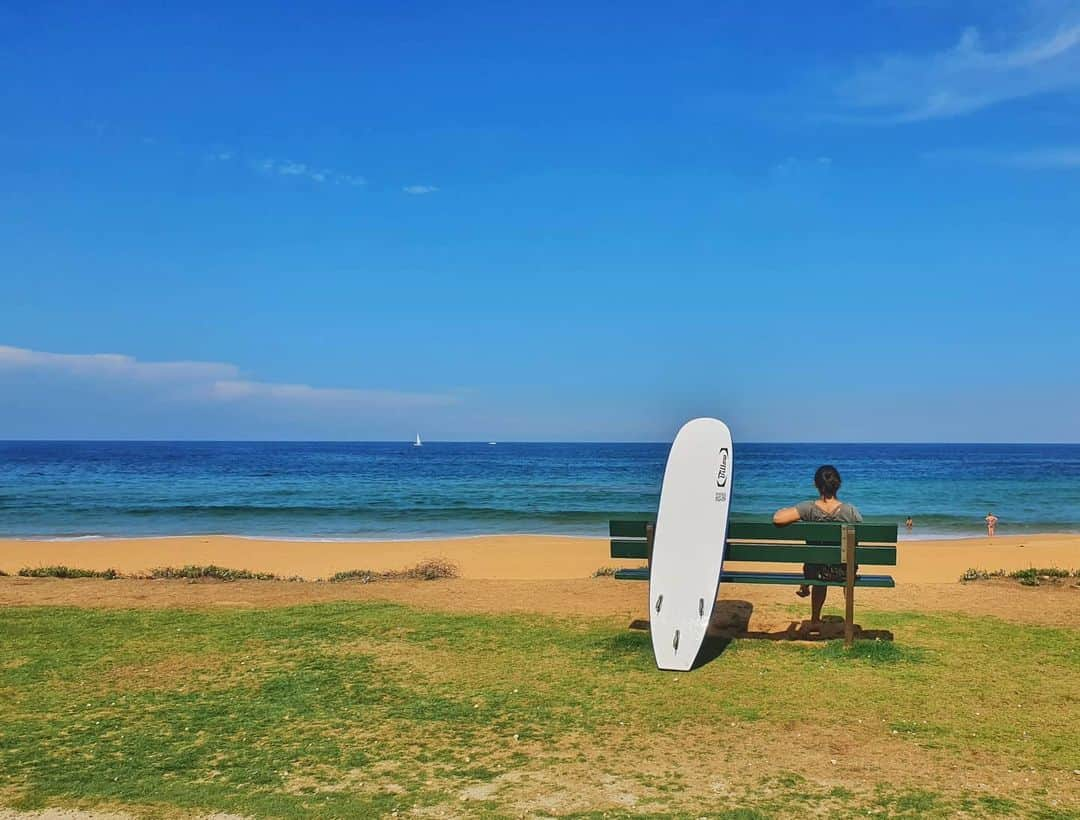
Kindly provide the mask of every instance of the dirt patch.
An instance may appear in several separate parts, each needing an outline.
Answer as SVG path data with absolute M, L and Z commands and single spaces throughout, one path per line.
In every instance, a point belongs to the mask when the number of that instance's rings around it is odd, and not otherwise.
M 279 607 L 340 601 L 389 601 L 437 611 L 481 613 L 534 613 L 550 615 L 605 617 L 625 620 L 647 619 L 647 587 L 644 583 L 601 578 L 532 581 L 455 579 L 432 581 L 389 581 L 376 584 L 248 581 L 196 584 L 181 581 L 24 578 L 0 577 L 0 606 L 71 606 L 95 608 L 156 608 Z M 894 589 L 857 591 L 856 617 L 861 608 L 880 611 L 947 612 L 996 616 L 1012 622 L 1080 628 L 1080 589 L 1073 587 L 1025 587 L 1010 581 L 984 581 L 967 584 L 902 584 Z M 719 600 L 743 600 L 753 607 L 751 629 L 791 624 L 790 604 L 804 606 L 790 588 L 749 585 L 724 585 Z M 838 604 L 843 598 L 834 590 L 829 601 Z
M 121 693 L 139 691 L 183 691 L 187 688 L 205 691 L 230 688 L 258 671 L 260 664 L 254 659 L 237 660 L 236 656 L 223 653 L 183 654 L 166 657 L 152 663 L 116 667 L 110 673 L 109 680 L 103 682 L 109 690 Z
M 558 751 L 548 749 L 540 764 L 508 771 L 488 781 L 464 786 L 441 809 L 452 816 L 456 806 L 493 799 L 526 817 L 605 811 L 639 813 L 700 812 L 705 805 L 713 808 L 755 807 L 772 814 L 771 799 L 776 798 L 787 811 L 802 816 L 827 817 L 851 812 L 853 805 L 869 805 L 888 792 L 902 794 L 929 789 L 947 796 L 1047 792 L 1063 805 L 1076 805 L 1080 797 L 1080 783 L 1059 773 L 1013 768 L 1007 760 L 972 754 L 959 761 L 955 754 L 921 747 L 901 739 L 886 739 L 869 727 L 853 722 L 849 727 L 825 729 L 815 725 L 793 724 L 782 729 L 735 721 L 723 724 L 685 726 L 676 733 L 678 748 L 671 748 L 672 733 L 655 734 L 629 728 L 620 733 L 565 738 Z M 806 797 L 805 805 L 791 804 L 793 788 Z

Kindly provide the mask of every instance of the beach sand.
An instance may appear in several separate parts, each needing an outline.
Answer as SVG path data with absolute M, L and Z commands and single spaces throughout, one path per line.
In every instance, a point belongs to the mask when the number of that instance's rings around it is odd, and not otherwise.
M 355 569 L 380 571 L 401 569 L 430 558 L 444 558 L 456 565 L 462 578 L 500 580 L 578 579 L 590 577 L 598 568 L 639 566 L 642 562 L 610 559 L 608 540 L 549 536 L 494 536 L 416 541 L 332 542 L 272 540 L 225 536 L 187 536 L 183 537 L 60 541 L 0 540 L 0 569 L 14 575 L 20 568 L 62 564 L 78 568 L 102 570 L 112 568 L 126 574 L 142 573 L 155 567 L 214 564 L 225 567 L 313 579 L 326 578 L 336 572 Z M 898 548 L 898 566 L 880 571 L 891 573 L 899 583 L 952 583 L 968 568 L 1016 570 L 1031 567 L 1080 568 L 1080 534 L 1045 534 L 933 541 L 902 541 Z M 732 565 L 732 569 L 764 568 L 772 565 Z M 775 567 L 791 571 L 791 565 Z

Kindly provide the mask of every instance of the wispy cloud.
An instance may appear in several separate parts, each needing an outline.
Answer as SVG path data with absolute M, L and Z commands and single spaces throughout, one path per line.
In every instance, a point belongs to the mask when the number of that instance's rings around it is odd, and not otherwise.
M 261 173 L 285 177 L 303 178 L 318 183 L 326 183 L 340 185 L 360 186 L 368 184 L 364 177 L 344 173 L 329 169 L 315 167 L 305 163 L 289 160 L 261 159 L 251 162 L 252 166 Z
M 827 156 L 807 157 L 788 156 L 770 167 L 769 172 L 774 178 L 785 178 L 794 176 L 826 171 L 831 167 L 833 162 L 832 158 Z
M 145 362 L 123 354 L 61 354 L 0 345 L 0 373 L 25 372 L 57 375 L 85 382 L 120 384 L 149 391 L 155 399 L 210 404 L 249 402 L 280 407 L 302 407 L 309 410 L 394 410 L 452 405 L 461 401 L 455 394 L 409 392 L 383 389 L 323 388 L 302 384 L 269 382 L 244 379 L 236 364 L 192 361 Z
M 219 149 L 206 155 L 209 160 L 217 162 L 230 162 L 235 159 L 242 161 L 250 168 L 259 174 L 270 176 L 302 179 L 321 184 L 360 186 L 368 184 L 365 177 L 311 165 L 303 162 L 269 158 L 245 159 L 233 150 Z
M 433 193 L 439 191 L 438 187 L 431 185 L 407 185 L 409 186 L 404 186 L 402 190 L 407 194 L 414 195 L 423 195 Z
M 1060 146 L 1021 150 L 946 150 L 927 152 L 922 155 L 924 159 L 930 162 L 947 164 L 988 165 L 1020 169 L 1060 171 L 1080 170 L 1080 146 Z
M 964 30 L 954 45 L 942 51 L 922 54 L 895 54 L 883 56 L 859 70 L 838 86 L 837 93 L 843 105 L 869 121 L 900 123 L 961 116 L 1011 100 L 1080 89 L 1080 14 L 1073 11 L 1057 14 L 1056 19 L 1041 21 L 1021 34 L 998 39 L 994 45 L 987 45 L 981 32 L 973 27 Z
M 1080 170 L 1080 147 L 1061 147 L 1032 150 L 1014 153 L 1003 157 L 1005 163 L 1017 167 L 1036 169 Z

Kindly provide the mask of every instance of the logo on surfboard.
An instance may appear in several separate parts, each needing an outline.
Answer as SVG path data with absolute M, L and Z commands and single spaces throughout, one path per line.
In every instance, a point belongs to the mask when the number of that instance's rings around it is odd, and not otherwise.
M 719 466 L 716 481 L 717 487 L 725 487 L 728 479 L 729 453 L 729 449 L 725 447 L 719 451 Z

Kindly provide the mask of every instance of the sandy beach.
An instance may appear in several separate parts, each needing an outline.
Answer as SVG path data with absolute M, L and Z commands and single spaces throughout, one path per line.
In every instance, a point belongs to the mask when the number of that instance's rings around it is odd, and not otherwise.
M 271 540 L 229 536 L 187 536 L 181 537 L 64 541 L 0 540 L 0 570 L 14 575 L 20 568 L 62 564 L 73 567 L 100 570 L 111 568 L 130 575 L 156 567 L 209 564 L 316 580 L 344 570 L 365 569 L 380 571 L 401 569 L 430 558 L 444 558 L 457 565 L 461 578 L 499 580 L 554 580 L 588 578 L 601 566 L 638 566 L 641 562 L 610 559 L 608 540 L 549 536 L 493 536 L 416 541 L 334 542 Z M 1031 567 L 1080 568 L 1080 534 L 1042 534 L 933 541 L 902 541 L 899 546 L 898 566 L 888 571 L 901 583 L 954 583 L 967 568 L 1016 570 Z

